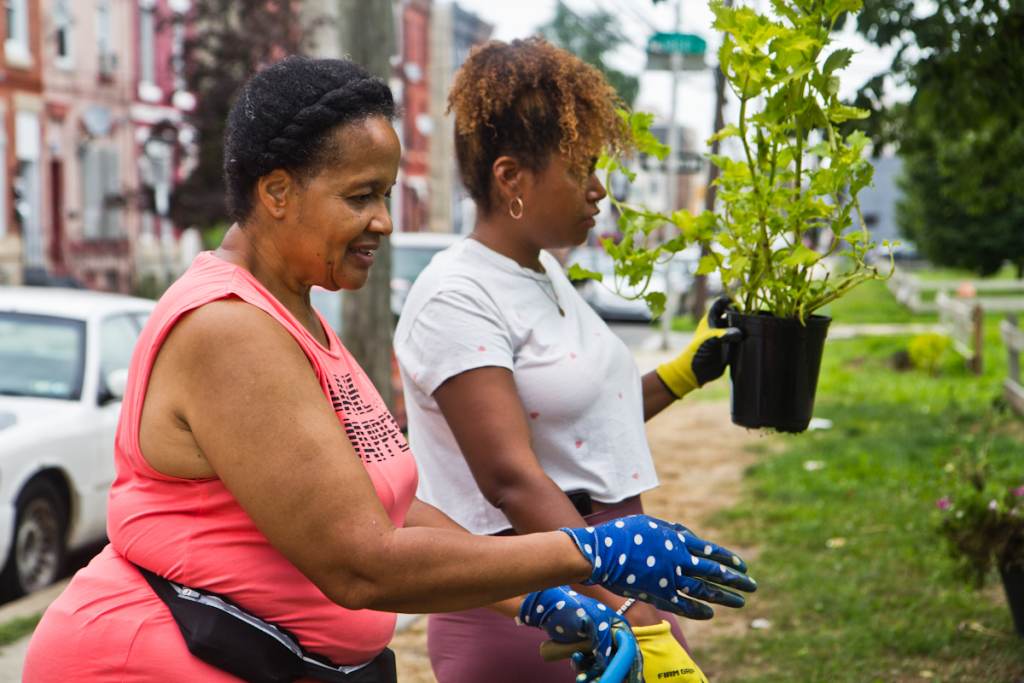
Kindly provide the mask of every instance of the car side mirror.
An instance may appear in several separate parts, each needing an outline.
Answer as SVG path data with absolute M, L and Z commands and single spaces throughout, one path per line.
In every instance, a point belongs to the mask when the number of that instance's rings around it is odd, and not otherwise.
M 128 374 L 128 370 L 123 368 L 110 371 L 104 378 L 104 386 L 101 390 L 100 395 L 100 404 L 105 404 L 110 402 L 122 400 L 126 389 Z

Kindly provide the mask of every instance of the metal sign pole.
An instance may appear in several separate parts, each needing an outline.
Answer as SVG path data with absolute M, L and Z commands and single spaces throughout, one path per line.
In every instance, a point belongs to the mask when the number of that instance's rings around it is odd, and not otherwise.
M 666 163 L 667 186 L 666 193 L 667 212 L 670 216 L 676 209 L 679 176 L 678 172 L 679 152 L 679 129 L 677 123 L 677 101 L 679 74 L 682 64 L 682 53 L 674 49 L 670 55 L 671 78 L 669 118 L 667 144 L 670 150 Z M 672 279 L 666 265 L 665 282 L 666 308 L 661 317 L 662 350 L 669 350 L 671 325 L 676 311 Z M 681 0 L 675 0 L 674 13 L 674 31 L 679 32 L 681 28 Z M 670 227 L 666 226 L 665 233 Z

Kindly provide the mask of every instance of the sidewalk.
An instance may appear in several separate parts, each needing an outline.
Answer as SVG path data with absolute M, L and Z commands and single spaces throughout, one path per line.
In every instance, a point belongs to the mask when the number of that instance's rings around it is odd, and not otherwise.
M 49 605 L 65 588 L 70 579 L 65 579 L 44 590 L 0 606 L 0 625 L 5 624 L 15 619 L 34 616 L 43 612 Z M 25 637 L 13 643 L 0 647 L 0 683 L 19 683 L 22 679 L 22 666 L 29 641 L 29 637 Z

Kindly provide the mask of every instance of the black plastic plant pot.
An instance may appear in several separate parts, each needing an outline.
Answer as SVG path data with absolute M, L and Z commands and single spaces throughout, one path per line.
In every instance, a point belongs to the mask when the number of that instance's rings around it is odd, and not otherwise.
M 1002 578 L 1007 600 L 1018 636 L 1024 637 L 1024 566 L 1016 565 L 1000 566 L 1000 573 Z
M 742 342 L 730 345 L 730 375 L 732 383 L 732 419 L 735 424 L 750 428 L 771 428 L 784 432 L 803 432 L 811 419 L 824 344 L 831 318 L 817 315 L 809 316 L 805 325 L 794 319 L 778 318 L 766 313 L 747 315 L 729 309 L 727 316 L 729 326 L 741 329 L 745 335 Z

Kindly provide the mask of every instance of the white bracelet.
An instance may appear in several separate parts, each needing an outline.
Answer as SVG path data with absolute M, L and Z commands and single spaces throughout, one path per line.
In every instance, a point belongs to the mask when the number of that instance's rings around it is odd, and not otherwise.
M 625 614 L 633 605 L 637 601 L 636 598 L 627 598 L 623 604 L 616 610 L 616 614 L 620 616 Z

